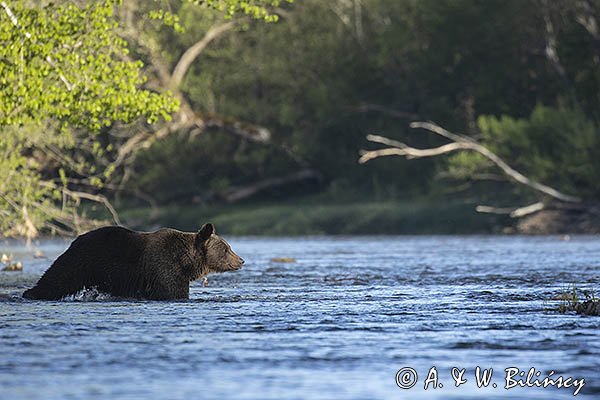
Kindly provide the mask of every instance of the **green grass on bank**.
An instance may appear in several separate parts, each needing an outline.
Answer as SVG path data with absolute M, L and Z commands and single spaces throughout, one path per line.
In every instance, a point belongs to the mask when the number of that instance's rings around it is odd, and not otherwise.
M 385 201 L 381 202 L 369 201 L 359 201 L 341 204 L 331 203 L 312 197 L 276 203 L 262 203 L 239 205 L 211 206 L 169 206 L 156 209 L 142 208 L 123 210 L 120 215 L 126 224 L 138 229 L 153 229 L 159 226 L 167 226 L 189 231 L 197 230 L 205 221 L 214 223 L 220 233 L 231 235 L 307 235 L 330 234 L 449 234 L 490 233 L 499 232 L 507 222 L 505 218 L 477 213 L 475 209 L 476 204 L 465 200 L 437 201 L 426 199 Z

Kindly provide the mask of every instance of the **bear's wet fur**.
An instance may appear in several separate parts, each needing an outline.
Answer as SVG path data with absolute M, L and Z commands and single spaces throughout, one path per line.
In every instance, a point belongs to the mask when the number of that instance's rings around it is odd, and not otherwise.
M 76 238 L 65 252 L 59 256 L 39 280 L 36 286 L 22 293 L 24 298 L 34 299 L 57 300 L 76 293 L 84 288 L 96 287 L 100 291 L 119 297 L 138 298 L 156 300 L 189 299 L 189 282 L 203 277 L 212 272 L 221 272 L 239 270 L 244 262 L 238 255 L 234 253 L 228 243 L 216 234 L 213 224 L 206 224 L 196 233 L 183 232 L 173 229 L 161 229 L 155 232 L 137 232 L 121 227 L 106 227 L 91 231 Z

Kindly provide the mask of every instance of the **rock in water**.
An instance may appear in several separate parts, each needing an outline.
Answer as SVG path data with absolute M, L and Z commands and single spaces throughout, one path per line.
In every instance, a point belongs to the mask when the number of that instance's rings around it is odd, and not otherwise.
M 21 262 L 17 262 L 9 264 L 2 269 L 4 271 L 21 271 L 23 270 L 23 266 Z

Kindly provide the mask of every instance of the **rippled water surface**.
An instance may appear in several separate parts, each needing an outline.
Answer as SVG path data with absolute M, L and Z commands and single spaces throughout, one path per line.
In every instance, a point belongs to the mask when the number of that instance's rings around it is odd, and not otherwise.
M 323 237 L 315 238 L 230 238 L 232 246 L 247 262 L 239 272 L 210 276 L 208 287 L 192 282 L 189 302 L 153 302 L 124 300 L 90 294 L 57 302 L 25 301 L 17 296 L 33 284 L 68 243 L 51 241 L 37 245 L 50 259 L 34 259 L 32 250 L 16 244 L 0 243 L 0 252 L 11 253 L 25 264 L 24 272 L 0 272 L 0 399 L 160 398 L 177 399 L 317 399 L 502 398 L 573 398 L 574 388 L 505 388 L 505 368 L 516 367 L 525 372 L 534 366 L 543 379 L 554 369 L 554 376 L 585 378 L 585 385 L 576 398 L 600 398 L 600 318 L 554 312 L 560 302 L 553 299 L 572 283 L 597 291 L 600 286 L 600 237 L 573 237 L 568 242 L 558 237 Z M 400 389 L 396 384 L 396 372 L 403 367 L 415 368 L 419 382 L 412 389 Z M 473 374 L 476 367 L 495 369 L 489 388 L 477 388 Z M 424 389 L 424 381 L 434 365 L 443 387 Z M 452 367 L 465 368 L 466 383 L 455 389 L 451 373 Z M 293 257 L 296 263 L 275 263 L 272 257 Z

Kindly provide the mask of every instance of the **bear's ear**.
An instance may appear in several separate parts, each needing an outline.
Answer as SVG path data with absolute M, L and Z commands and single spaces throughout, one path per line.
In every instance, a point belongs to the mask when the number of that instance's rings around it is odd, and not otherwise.
M 209 223 L 207 223 L 202 226 L 202 227 L 198 232 L 196 236 L 196 243 L 199 244 L 209 239 L 211 235 L 215 233 L 215 229 L 213 224 Z

